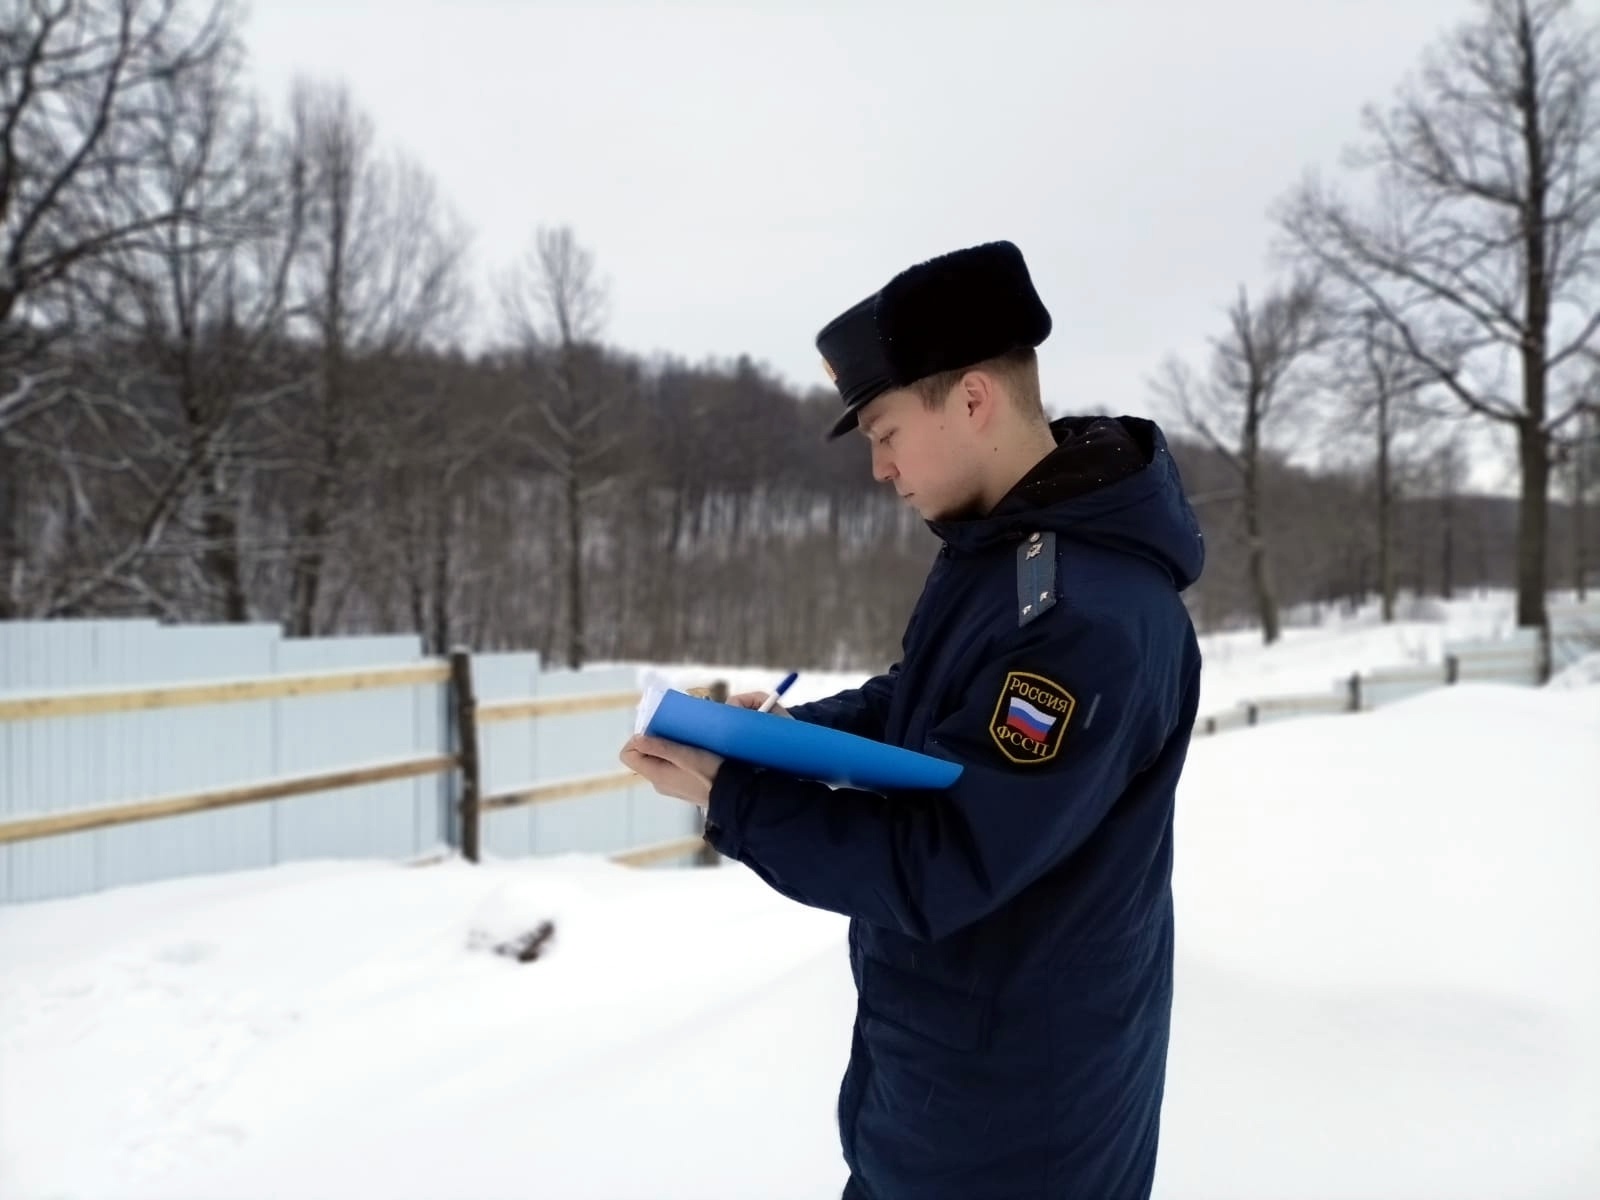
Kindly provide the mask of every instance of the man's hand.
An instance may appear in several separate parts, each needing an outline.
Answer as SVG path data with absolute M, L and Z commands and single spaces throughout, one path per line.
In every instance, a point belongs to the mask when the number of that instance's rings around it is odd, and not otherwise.
M 709 802 L 712 782 L 724 759 L 714 753 L 669 740 L 637 733 L 624 746 L 619 757 L 624 765 L 647 780 L 658 793 L 705 807 Z
M 770 692 L 755 691 L 730 696 L 725 703 L 730 705 L 753 710 L 759 710 L 766 700 Z M 791 717 L 790 713 L 780 704 L 775 704 L 768 712 L 785 717 Z

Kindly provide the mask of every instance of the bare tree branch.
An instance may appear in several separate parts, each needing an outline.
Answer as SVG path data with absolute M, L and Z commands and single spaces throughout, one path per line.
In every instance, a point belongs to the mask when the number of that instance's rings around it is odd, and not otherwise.
M 33 290 L 57 281 L 87 261 L 177 217 L 173 209 L 143 209 L 136 179 L 142 158 L 147 90 L 153 81 L 181 79 L 222 52 L 234 39 L 232 6 L 219 0 L 192 30 L 180 30 L 175 0 L 91 0 L 63 2 L 52 7 L 37 3 L 26 10 L 33 25 L 27 51 L 17 60 L 0 62 L 0 210 L 4 232 L 0 245 L 0 326 L 11 319 L 19 302 Z

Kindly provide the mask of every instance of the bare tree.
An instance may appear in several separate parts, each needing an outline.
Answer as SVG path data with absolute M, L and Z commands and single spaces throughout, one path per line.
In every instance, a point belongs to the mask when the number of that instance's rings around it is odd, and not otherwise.
M 612 479 L 606 465 L 621 441 L 620 390 L 607 374 L 598 342 L 603 326 L 607 292 L 596 273 L 592 254 L 578 243 L 571 228 L 539 228 L 521 263 L 502 280 L 501 297 L 510 332 L 517 345 L 533 422 L 522 425 L 521 437 L 555 479 L 561 492 L 564 531 L 562 576 L 565 584 L 565 656 L 568 667 L 578 668 L 585 659 L 585 502 Z
M 21 506 L 19 452 L 12 434 L 20 425 L 74 395 L 64 384 L 71 365 L 47 354 L 51 336 L 62 334 L 75 290 L 90 289 L 106 257 L 148 238 L 179 214 L 140 185 L 156 139 L 149 115 L 150 91 L 158 85 L 180 86 L 234 42 L 232 5 L 222 0 L 191 21 L 175 0 L 38 0 L 9 4 L 0 31 L 0 619 L 18 612 L 18 590 L 24 565 L 18 528 Z
M 1581 28 L 1568 0 L 1480 0 L 1477 20 L 1454 31 L 1386 115 L 1370 108 L 1364 116 L 1370 136 L 1354 163 L 1376 175 L 1378 202 L 1364 211 L 1311 178 L 1292 195 L 1280 216 L 1291 254 L 1313 263 L 1360 294 L 1403 350 L 1467 411 L 1516 430 L 1521 478 L 1517 576 L 1519 625 L 1544 625 L 1551 439 L 1578 409 L 1552 405 L 1552 376 L 1572 366 L 1600 329 L 1600 88 L 1600 54 L 1594 29 Z M 1509 388 L 1504 379 L 1508 365 L 1518 378 Z
M 310 636 L 315 630 L 322 572 L 348 450 L 348 384 L 346 364 L 350 339 L 349 261 L 358 223 L 357 203 L 366 199 L 372 151 L 370 123 L 355 111 L 346 91 L 317 92 L 303 85 L 294 98 L 295 140 L 311 169 L 311 233 L 304 303 L 320 341 L 315 441 L 309 457 L 310 486 L 294 534 L 299 547 L 293 566 L 289 627 L 296 636 Z
M 1463 530 L 1463 492 L 1468 476 L 1469 460 L 1460 425 L 1456 423 L 1436 423 L 1430 426 L 1432 436 L 1417 461 L 1413 488 L 1420 508 L 1413 548 L 1419 564 L 1417 571 L 1419 590 L 1429 574 L 1426 564 L 1436 543 L 1440 597 L 1447 600 L 1454 597 L 1458 581 L 1462 575 L 1462 552 Z M 1486 571 L 1481 568 L 1471 573 L 1481 582 L 1486 582 Z M 1480 537 L 1477 554 L 1481 557 L 1485 551 Z
M 467 241 L 452 216 L 445 211 L 430 177 L 419 166 L 378 152 L 370 119 L 358 110 L 346 88 L 301 83 L 293 99 L 294 137 L 307 171 L 306 254 L 298 290 L 299 303 L 318 345 L 314 429 L 305 453 L 307 484 L 293 525 L 297 548 L 292 566 L 289 626 L 298 637 L 315 633 L 329 552 L 341 530 L 342 499 L 355 467 L 354 438 L 382 419 L 376 409 L 364 419 L 357 406 L 376 397 L 362 390 L 362 360 L 410 351 L 451 332 L 465 298 L 460 274 Z
M 1592 566 L 1589 545 L 1591 530 L 1590 510 L 1596 490 L 1600 488 L 1600 363 L 1591 373 L 1577 399 L 1579 414 L 1555 451 L 1556 463 L 1564 469 L 1571 510 L 1570 543 L 1570 569 L 1573 587 L 1580 602 L 1587 598 L 1589 574 Z
M 150 535 L 164 530 L 166 558 L 188 558 L 182 586 L 200 595 L 179 605 L 188 614 L 237 622 L 250 617 L 243 567 L 239 485 L 263 447 L 245 444 L 253 410 L 299 382 L 270 360 L 281 347 L 288 271 L 298 249 L 304 210 L 304 169 L 269 131 L 239 84 L 239 55 L 230 48 L 183 78 L 163 77 L 150 88 L 150 119 L 157 134 L 146 169 L 153 204 L 178 214 L 142 244 L 111 255 L 115 284 L 100 307 L 106 327 L 131 330 L 142 367 L 159 381 L 147 399 L 155 453 L 142 502 L 147 512 L 128 530 L 129 548 L 105 551 L 100 569 L 57 598 L 54 607 L 62 611 L 81 604 L 122 574 L 137 574 L 161 544 Z M 91 532 L 99 521 L 87 510 L 79 518 Z M 85 403 L 106 405 L 110 398 L 90 394 Z
M 505 568 L 516 538 L 489 520 L 497 484 L 512 474 L 512 459 L 496 433 L 498 396 L 482 378 L 463 377 L 450 361 L 415 356 L 389 359 L 384 366 L 385 422 L 367 437 L 366 495 L 361 498 L 365 543 L 378 561 L 362 578 L 362 586 L 385 594 L 421 636 L 428 651 L 442 654 L 461 639 L 481 645 L 486 626 L 475 610 L 475 598 L 509 588 L 523 601 L 527 595 L 510 583 Z
M 1331 337 L 1325 392 L 1330 401 L 1331 436 L 1337 438 L 1349 430 L 1372 445 L 1374 541 L 1377 557 L 1377 582 L 1383 622 L 1394 621 L 1397 584 L 1395 510 L 1404 472 L 1399 461 L 1401 436 L 1419 425 L 1430 410 L 1419 394 L 1431 378 L 1394 340 L 1376 312 L 1360 307 L 1343 315 Z
M 1212 340 L 1213 351 L 1208 376 L 1200 378 L 1183 362 L 1169 358 L 1156 389 L 1175 404 L 1184 420 L 1229 464 L 1240 480 L 1243 530 L 1254 597 L 1265 643 L 1276 642 L 1282 630 L 1265 526 L 1263 468 L 1269 422 L 1281 421 L 1285 404 L 1294 400 L 1293 370 L 1319 345 L 1323 334 L 1317 282 L 1308 277 L 1294 280 L 1253 307 L 1243 286 L 1229 313 L 1229 332 Z

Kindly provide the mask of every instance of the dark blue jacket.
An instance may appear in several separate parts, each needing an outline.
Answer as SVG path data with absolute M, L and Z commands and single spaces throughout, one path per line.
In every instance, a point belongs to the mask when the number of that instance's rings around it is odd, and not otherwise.
M 987 516 L 931 525 L 944 543 L 905 633 L 900 661 L 859 688 L 792 710 L 795 716 L 964 763 L 963 776 L 947 791 L 879 794 L 807 781 L 729 760 L 713 781 L 706 838 L 789 898 L 852 917 L 848 947 L 860 1003 L 838 1113 L 851 1193 L 875 1200 L 1037 1197 L 1127 1200 L 1148 1196 L 1155 1163 L 1172 1000 L 1172 812 L 1197 703 L 1201 657 L 1180 592 L 1199 576 L 1204 556 L 1199 529 L 1160 431 L 1146 420 L 1098 418 L 1055 422 L 1058 447 Z

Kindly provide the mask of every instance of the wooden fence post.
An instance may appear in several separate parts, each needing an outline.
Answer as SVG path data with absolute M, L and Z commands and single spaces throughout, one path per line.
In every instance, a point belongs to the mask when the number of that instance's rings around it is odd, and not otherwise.
M 1352 673 L 1348 683 L 1349 701 L 1347 710 L 1353 713 L 1362 711 L 1362 693 L 1361 676 L 1358 670 Z
M 1258 724 L 1259 710 L 1258 705 L 1254 702 L 1247 702 L 1247 725 L 1252 727 Z
M 454 723 L 461 781 L 458 807 L 461 832 L 461 850 L 467 861 L 478 863 L 480 854 L 480 821 L 481 775 L 477 735 L 477 707 L 473 686 L 470 651 L 459 647 L 451 651 L 450 658 Z
M 1454 685 L 1459 682 L 1460 674 L 1460 661 L 1458 656 L 1454 654 L 1446 655 L 1445 663 L 1446 669 L 1446 685 Z
M 695 853 L 694 866 L 718 866 L 721 861 L 721 855 L 708 843 L 703 843 Z M 729 695 L 729 684 L 723 680 L 714 680 L 708 688 L 708 698 L 715 703 L 726 703 Z M 704 815 L 702 811 L 700 834 L 704 836 Z

